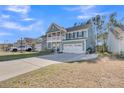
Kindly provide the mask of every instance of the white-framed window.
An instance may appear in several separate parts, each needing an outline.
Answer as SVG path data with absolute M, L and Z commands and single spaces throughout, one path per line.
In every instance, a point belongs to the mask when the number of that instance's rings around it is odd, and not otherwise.
M 78 37 L 82 37 L 82 32 L 79 32 L 79 33 Z
M 84 31 L 84 37 L 88 37 L 88 31 Z
M 48 34 L 48 37 L 51 37 L 51 34 Z
M 48 42 L 48 48 L 51 48 L 52 47 L 52 43 L 50 42 Z

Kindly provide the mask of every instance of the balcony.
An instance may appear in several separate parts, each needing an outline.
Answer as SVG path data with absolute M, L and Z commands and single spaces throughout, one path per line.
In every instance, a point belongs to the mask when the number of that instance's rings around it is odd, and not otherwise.
M 47 37 L 47 41 L 50 42 L 59 42 L 63 40 L 64 38 L 64 36 L 56 36 L 52 37 Z

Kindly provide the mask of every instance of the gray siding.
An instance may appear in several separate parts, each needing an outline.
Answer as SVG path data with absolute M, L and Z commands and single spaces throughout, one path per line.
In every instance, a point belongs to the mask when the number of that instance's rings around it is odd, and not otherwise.
M 93 48 L 95 48 L 95 36 L 93 31 L 92 28 L 89 28 L 88 32 L 88 36 L 86 40 L 86 49 L 90 47 Z

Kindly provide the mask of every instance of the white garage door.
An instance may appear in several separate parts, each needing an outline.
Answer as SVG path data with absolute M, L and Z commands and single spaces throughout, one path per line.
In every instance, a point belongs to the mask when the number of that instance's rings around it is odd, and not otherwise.
M 83 49 L 83 44 L 81 43 L 77 43 L 73 44 L 74 43 L 70 44 L 64 44 L 63 47 L 63 52 L 68 53 L 83 53 L 84 52 Z

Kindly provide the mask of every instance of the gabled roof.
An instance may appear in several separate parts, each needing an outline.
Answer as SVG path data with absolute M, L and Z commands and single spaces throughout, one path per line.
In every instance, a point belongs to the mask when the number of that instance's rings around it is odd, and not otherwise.
M 58 25 L 54 23 L 52 23 L 49 27 L 47 33 L 50 32 L 63 31 L 67 31 L 67 32 L 81 30 L 82 29 L 86 29 L 90 27 L 92 25 L 88 24 L 87 24 L 75 26 L 70 27 L 65 29 L 65 28 Z
M 119 39 L 120 38 L 123 36 L 124 36 L 124 26 L 120 25 L 122 26 L 113 27 L 115 28 L 110 28 L 110 30 L 115 36 L 115 37 Z
M 52 23 L 49 27 L 47 33 L 50 32 L 61 31 L 61 30 L 66 31 L 64 28 L 65 27 L 62 27 L 54 23 Z
M 67 28 L 65 29 L 69 32 L 70 31 L 74 31 L 84 29 L 86 29 L 90 27 L 90 24 L 85 24 L 87 25 L 80 25 Z

